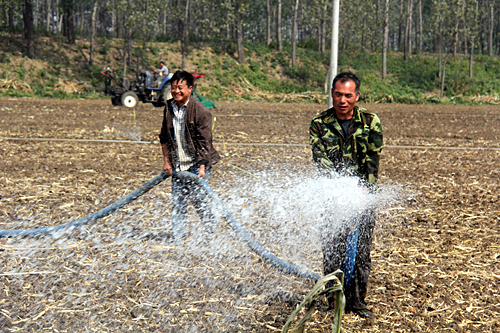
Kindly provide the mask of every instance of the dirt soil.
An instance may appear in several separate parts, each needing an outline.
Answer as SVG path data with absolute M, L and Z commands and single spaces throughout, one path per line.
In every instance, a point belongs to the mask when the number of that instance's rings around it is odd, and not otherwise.
M 93 225 L 38 239 L 0 239 L 0 332 L 108 332 L 268 332 L 279 331 L 297 304 L 312 287 L 312 282 L 280 274 L 251 253 L 232 236 L 226 236 L 236 249 L 225 253 L 223 241 L 218 251 L 198 252 L 211 246 L 194 242 L 194 229 L 184 244 L 170 244 L 169 200 L 170 186 L 162 184 L 135 202 Z M 374 104 L 365 106 L 380 116 L 383 125 L 385 144 L 381 162 L 380 185 L 397 187 L 408 194 L 398 204 L 379 212 L 378 226 L 372 252 L 373 262 L 367 301 L 375 317 L 366 321 L 352 314 L 344 315 L 342 325 L 346 332 L 500 332 L 500 200 L 500 109 L 496 107 Z M 1 98 L 0 108 L 0 229 L 34 228 L 63 223 L 95 212 L 133 190 L 161 171 L 162 159 L 158 138 L 162 117 L 162 109 L 141 104 L 134 110 L 113 106 L 107 101 L 83 100 L 56 100 Z M 297 174 L 313 171 L 308 143 L 308 128 L 311 117 L 325 108 L 316 104 L 284 104 L 220 102 L 213 111 L 215 118 L 214 141 L 224 160 L 213 168 L 210 184 L 220 194 L 242 181 L 256 181 L 252 174 L 271 169 Z M 331 315 L 323 300 L 307 327 L 309 332 L 331 332 Z M 321 254 L 312 249 L 309 267 L 321 275 Z M 232 230 L 221 226 L 219 232 L 230 235 Z M 96 140 L 127 140 L 136 142 L 89 141 Z M 44 139 L 82 139 L 78 141 L 49 140 Z M 32 140 L 11 140 L 20 137 Z

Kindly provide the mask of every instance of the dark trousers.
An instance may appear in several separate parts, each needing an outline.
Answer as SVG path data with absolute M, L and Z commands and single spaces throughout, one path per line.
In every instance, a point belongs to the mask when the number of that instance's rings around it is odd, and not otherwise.
M 187 210 L 188 200 L 190 200 L 201 220 L 205 225 L 206 232 L 211 232 L 215 222 L 215 218 L 211 209 L 211 203 L 198 183 L 191 180 L 176 177 L 175 174 L 172 178 L 172 199 L 173 207 L 172 212 L 173 236 L 175 240 L 181 240 L 186 236 L 187 232 L 186 219 L 187 221 Z M 193 166 L 187 171 L 197 176 L 199 170 L 199 166 Z M 206 170 L 206 176 L 208 181 L 211 169 L 210 168 Z
M 351 311 L 365 309 L 367 306 L 365 300 L 369 275 L 371 266 L 371 258 L 370 254 L 371 248 L 373 231 L 375 224 L 375 215 L 373 209 L 368 209 L 361 215 L 358 229 L 359 231 L 356 256 L 353 274 L 349 288 L 344 290 L 344 294 L 346 298 L 346 310 Z M 349 231 L 349 223 L 345 223 L 343 226 L 334 230 L 324 230 L 322 240 L 323 263 L 325 276 L 339 269 L 345 272 L 346 243 Z M 334 305 L 334 299 L 329 299 L 330 306 Z

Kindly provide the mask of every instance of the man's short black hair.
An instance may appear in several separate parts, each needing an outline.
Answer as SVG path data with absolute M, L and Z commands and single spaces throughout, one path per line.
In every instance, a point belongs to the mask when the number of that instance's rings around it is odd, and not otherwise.
M 194 83 L 194 78 L 192 74 L 186 71 L 176 71 L 172 77 L 171 82 L 179 82 L 183 80 L 185 80 L 188 87 L 192 87 Z
M 360 90 L 360 81 L 354 73 L 350 72 L 344 72 L 337 74 L 332 83 L 332 88 L 335 89 L 335 85 L 339 80 L 342 84 L 350 80 L 354 81 L 354 82 L 356 86 L 355 93 L 357 94 Z

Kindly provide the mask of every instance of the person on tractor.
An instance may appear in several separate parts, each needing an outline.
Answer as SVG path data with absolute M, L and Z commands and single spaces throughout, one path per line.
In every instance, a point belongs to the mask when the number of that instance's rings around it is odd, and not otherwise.
M 150 84 L 152 79 L 154 75 L 153 73 L 158 73 L 159 75 L 153 84 L 153 87 L 158 87 L 161 82 L 168 76 L 169 72 L 168 68 L 167 67 L 163 61 L 160 61 L 160 68 L 156 70 L 154 70 L 152 74 L 149 70 L 145 72 L 146 78 L 146 87 L 151 88 Z

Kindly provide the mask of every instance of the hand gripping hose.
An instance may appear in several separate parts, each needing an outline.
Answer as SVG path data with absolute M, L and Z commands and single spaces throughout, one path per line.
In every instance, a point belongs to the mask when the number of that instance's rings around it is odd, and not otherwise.
M 176 177 L 198 182 L 206 193 L 219 208 L 227 222 L 254 252 L 260 256 L 267 262 L 275 267 L 282 272 L 295 275 L 299 277 L 310 279 L 316 282 L 322 277 L 320 275 L 286 262 L 275 256 L 258 244 L 239 224 L 227 210 L 216 194 L 203 179 L 197 179 L 196 175 L 183 171 L 175 174 Z M 126 205 L 139 197 L 169 177 L 162 172 L 142 185 L 137 189 L 110 205 L 92 214 L 74 221 L 59 225 L 43 228 L 8 230 L 0 230 L 0 238 L 11 237 L 37 237 L 50 234 L 67 228 L 76 227 L 89 224 L 109 215 L 118 209 Z

